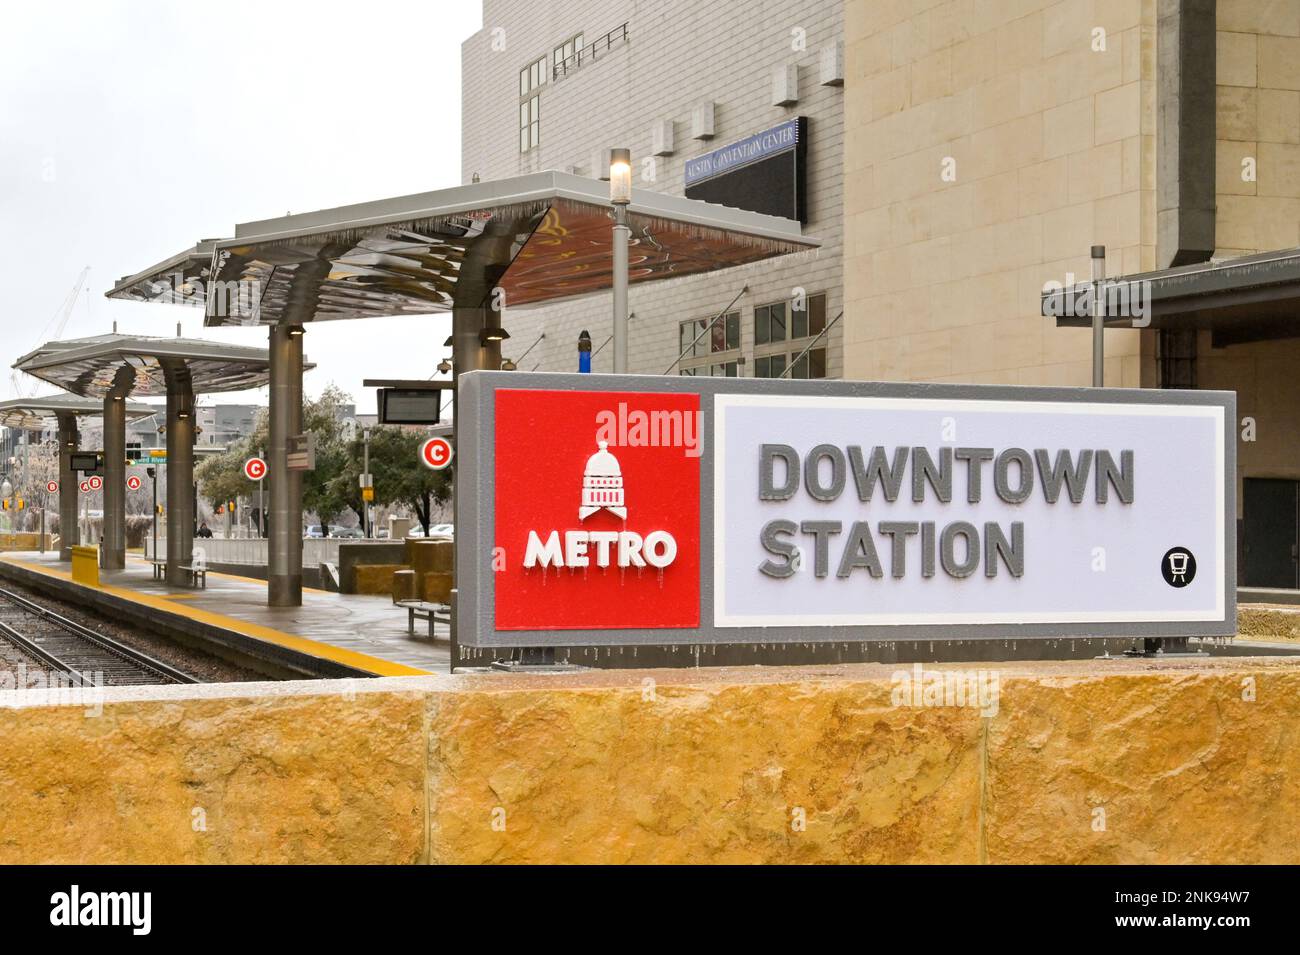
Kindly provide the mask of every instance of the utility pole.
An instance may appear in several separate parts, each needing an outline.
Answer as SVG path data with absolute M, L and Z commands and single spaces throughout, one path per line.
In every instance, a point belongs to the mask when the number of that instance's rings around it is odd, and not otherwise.
M 369 464 L 369 459 L 371 432 L 369 428 L 364 428 L 363 433 L 363 472 L 361 476 L 361 490 L 363 502 L 363 531 L 365 538 L 369 539 L 372 535 L 371 524 L 371 501 L 373 497 L 373 487 Z

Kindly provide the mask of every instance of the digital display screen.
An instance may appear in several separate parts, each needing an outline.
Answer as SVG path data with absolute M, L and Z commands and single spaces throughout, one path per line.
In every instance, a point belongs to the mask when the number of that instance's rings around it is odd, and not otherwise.
M 379 416 L 381 424 L 439 424 L 442 395 L 442 390 L 386 388 L 379 391 Z
M 72 470 L 84 473 L 97 471 L 99 468 L 99 455 L 95 452 L 75 452 L 70 455 L 70 464 Z

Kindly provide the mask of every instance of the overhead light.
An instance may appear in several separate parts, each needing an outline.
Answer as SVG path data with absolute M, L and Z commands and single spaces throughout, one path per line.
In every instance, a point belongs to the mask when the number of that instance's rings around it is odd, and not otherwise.
M 628 204 L 631 200 L 631 156 L 630 149 L 622 148 L 611 149 L 610 172 L 609 180 L 610 188 L 610 201 L 615 204 Z
M 438 373 L 447 374 L 452 370 L 452 364 L 449 360 L 444 358 L 437 366 Z
M 506 358 L 500 366 L 502 371 L 512 371 L 517 370 L 517 365 L 513 360 Z
M 449 335 L 445 341 L 442 347 L 453 347 L 453 336 Z
M 480 339 L 480 344 L 485 346 L 491 343 L 503 341 L 509 339 L 511 335 L 502 328 L 485 328 L 480 331 L 479 337 Z
M 288 327 L 287 333 L 292 337 L 299 337 L 303 335 L 304 331 L 303 327 L 299 325 L 292 325 Z

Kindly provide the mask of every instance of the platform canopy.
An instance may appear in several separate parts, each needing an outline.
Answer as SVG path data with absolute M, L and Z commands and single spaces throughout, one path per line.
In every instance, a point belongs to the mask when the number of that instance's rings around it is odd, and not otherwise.
M 141 396 L 163 396 L 168 393 L 167 367 L 185 367 L 195 394 L 260 388 L 269 382 L 268 349 L 192 339 L 136 336 L 115 333 L 96 337 L 50 342 L 16 360 L 14 368 L 54 384 L 76 395 L 101 399 L 112 392 Z
M 60 415 L 71 414 L 78 416 L 102 415 L 104 409 L 103 400 L 67 394 L 26 398 L 18 398 L 0 401 L 0 425 L 11 428 L 26 430 L 42 430 Z M 142 402 L 126 402 L 126 414 L 128 418 L 140 418 L 159 413 L 161 409 Z
M 1300 337 L 1300 248 L 1218 260 L 1119 277 L 1105 281 L 1106 327 L 1148 327 L 1140 323 L 1149 318 L 1149 327 L 1157 329 L 1211 329 L 1217 346 L 1249 341 Z M 1055 318 L 1058 327 L 1090 325 L 1089 301 L 1083 294 L 1091 283 L 1083 282 L 1071 288 L 1045 290 L 1041 295 L 1042 315 Z
M 207 241 L 117 283 L 107 295 L 112 298 L 205 305 L 208 325 L 249 325 L 407 315 L 482 306 L 494 287 L 503 288 L 507 306 L 535 304 L 610 289 L 612 280 L 611 215 L 607 182 L 556 172 L 542 173 L 236 225 L 234 238 Z M 631 230 L 630 281 L 636 283 L 701 274 L 818 247 L 820 241 L 803 235 L 799 222 L 654 192 L 634 191 L 628 211 Z

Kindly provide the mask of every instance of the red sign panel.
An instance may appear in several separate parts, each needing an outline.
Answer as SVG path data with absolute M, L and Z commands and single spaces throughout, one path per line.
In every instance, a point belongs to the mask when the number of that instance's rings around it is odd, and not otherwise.
M 501 389 L 495 395 L 495 550 L 493 558 L 496 627 L 501 630 L 688 628 L 700 625 L 700 403 L 698 394 L 519 390 Z

